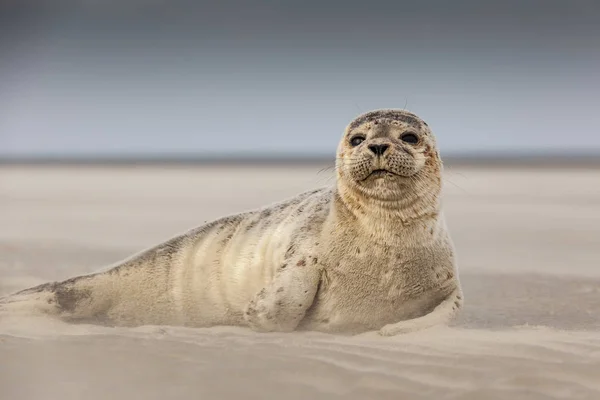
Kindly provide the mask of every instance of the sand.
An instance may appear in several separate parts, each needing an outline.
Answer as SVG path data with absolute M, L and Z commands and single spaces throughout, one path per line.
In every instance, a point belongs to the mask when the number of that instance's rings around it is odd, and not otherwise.
M 387 339 L 368 334 L 357 337 L 342 337 L 315 333 L 257 334 L 242 328 L 193 329 L 177 327 L 110 328 L 87 325 L 69 325 L 44 319 L 0 318 L 0 400 L 43 399 L 266 399 L 282 397 L 288 399 L 600 399 L 600 170 L 570 169 L 447 168 L 444 203 L 448 222 L 456 244 L 466 303 L 461 316 L 450 326 Z M 97 167 L 0 167 L 0 295 L 45 281 L 90 272 L 213 218 L 274 202 L 303 190 L 332 183 L 332 170 L 316 166 Z

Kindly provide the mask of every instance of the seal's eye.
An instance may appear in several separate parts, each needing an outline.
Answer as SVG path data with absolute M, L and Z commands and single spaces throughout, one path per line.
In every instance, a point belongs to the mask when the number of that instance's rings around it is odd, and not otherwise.
M 355 147 L 362 143 L 365 139 L 363 136 L 355 136 L 350 140 L 350 144 L 354 147 Z
M 413 133 L 406 133 L 402 135 L 401 135 L 400 139 L 406 143 L 415 144 L 419 142 L 419 139 L 417 135 Z

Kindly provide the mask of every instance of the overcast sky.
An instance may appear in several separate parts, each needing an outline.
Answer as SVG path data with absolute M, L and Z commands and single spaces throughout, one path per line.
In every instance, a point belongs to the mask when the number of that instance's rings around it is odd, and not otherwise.
M 231 1 L 195 2 L 150 0 L 4 1 L 0 8 L 0 155 L 104 155 L 185 154 L 189 155 L 254 154 L 332 154 L 346 124 L 358 114 L 376 108 L 406 108 L 424 117 L 437 135 L 443 153 L 490 151 L 600 151 L 600 1 L 506 1 L 317 1 Z

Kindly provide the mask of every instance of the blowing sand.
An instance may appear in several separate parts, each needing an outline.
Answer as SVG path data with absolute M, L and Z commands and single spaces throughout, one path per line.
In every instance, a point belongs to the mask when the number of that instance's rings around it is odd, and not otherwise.
M 0 400 L 42 399 L 322 399 L 600 399 L 600 170 L 447 168 L 445 191 L 445 210 L 458 253 L 460 274 L 465 294 L 465 309 L 453 326 L 390 338 L 369 334 L 356 337 L 342 337 L 313 333 L 257 334 L 241 328 L 192 329 L 176 327 L 109 328 L 86 325 L 69 325 L 44 319 L 22 319 L 0 315 Z M 332 182 L 332 171 L 316 166 L 290 167 L 175 167 L 0 167 L 0 295 L 43 282 L 88 273 L 214 218 L 283 199 L 304 190 Z

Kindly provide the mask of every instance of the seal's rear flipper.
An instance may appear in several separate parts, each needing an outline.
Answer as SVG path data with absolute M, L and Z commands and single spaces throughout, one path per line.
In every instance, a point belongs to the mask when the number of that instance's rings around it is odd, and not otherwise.
M 98 292 L 100 278 L 96 275 L 88 275 L 74 278 L 61 282 L 46 283 L 0 298 L 0 313 L 22 315 L 45 315 L 57 317 L 64 320 L 75 321 L 91 320 L 97 318 L 101 319 L 108 308 L 106 301 L 97 301 L 103 298 L 109 298 Z
M 0 298 L 0 312 L 6 314 L 31 315 L 40 315 L 45 314 L 54 315 L 58 315 L 58 311 L 56 303 L 56 296 L 49 284 L 45 284 L 32 288 L 23 290 L 19 292 Z

